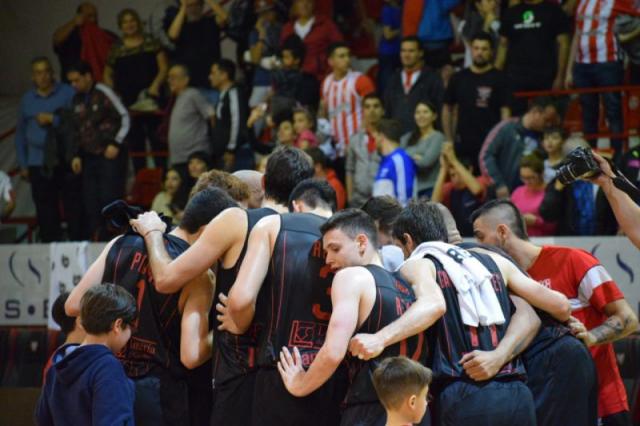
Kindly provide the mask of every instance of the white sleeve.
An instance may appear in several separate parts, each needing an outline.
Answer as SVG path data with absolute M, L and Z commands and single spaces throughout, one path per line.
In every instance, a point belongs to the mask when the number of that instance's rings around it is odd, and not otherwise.
M 111 88 L 103 84 L 99 84 L 95 87 L 102 91 L 109 99 L 116 110 L 120 114 L 121 120 L 121 124 L 119 129 L 114 139 L 118 144 L 122 144 L 129 131 L 130 127 L 130 117 L 126 108 L 122 103 L 119 98 Z

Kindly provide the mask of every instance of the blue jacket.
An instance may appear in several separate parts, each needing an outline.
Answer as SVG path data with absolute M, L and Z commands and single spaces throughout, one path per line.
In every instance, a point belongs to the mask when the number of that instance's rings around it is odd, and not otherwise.
M 105 345 L 87 345 L 67 344 L 58 349 L 53 357 L 53 363 L 46 375 L 44 387 L 36 408 L 35 417 L 38 426 L 59 425 L 80 425 L 109 426 L 134 425 L 133 409 L 135 394 L 133 382 L 128 379 L 120 362 Z
M 43 166 L 43 159 L 44 147 L 48 130 L 48 126 L 40 126 L 36 120 L 36 116 L 40 113 L 53 113 L 60 108 L 70 108 L 72 99 L 75 93 L 73 89 L 68 85 L 60 83 L 56 83 L 53 90 L 47 97 L 43 97 L 37 93 L 36 89 L 29 90 L 22 98 L 20 106 L 15 138 L 16 152 L 18 163 L 20 167 L 25 168 L 29 166 Z M 57 126 L 59 120 L 55 117 L 53 126 Z
M 428 42 L 449 40 L 453 38 L 453 30 L 450 22 L 449 15 L 452 9 L 458 5 L 459 0 L 428 0 L 424 2 L 423 15 L 418 28 L 418 32 L 417 36 L 422 40 Z

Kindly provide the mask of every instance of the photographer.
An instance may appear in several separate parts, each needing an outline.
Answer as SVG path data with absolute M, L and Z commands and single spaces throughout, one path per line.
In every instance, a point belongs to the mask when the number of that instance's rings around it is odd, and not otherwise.
M 640 249 L 640 208 L 627 193 L 615 186 L 613 180 L 616 176 L 608 162 L 604 158 L 593 152 L 593 157 L 597 161 L 602 173 L 590 180 L 600 187 L 610 204 L 621 229 L 634 245 Z

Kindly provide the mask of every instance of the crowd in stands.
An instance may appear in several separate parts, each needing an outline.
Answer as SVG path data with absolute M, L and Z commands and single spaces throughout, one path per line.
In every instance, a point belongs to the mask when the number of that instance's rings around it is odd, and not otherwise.
M 580 94 L 582 136 L 568 135 L 564 121 L 567 99 L 560 96 L 520 97 L 515 93 L 576 88 L 593 88 L 640 83 L 640 5 L 637 0 L 467 0 L 426 1 L 422 0 L 359 0 L 351 2 L 300 0 L 235 0 L 225 7 L 217 0 L 181 0 L 166 10 L 163 34 L 150 34 L 136 9 L 126 8 L 117 14 L 118 35 L 99 27 L 97 6 L 86 2 L 52 36 L 62 73 L 56 80 L 50 59 L 41 56 L 30 62 L 34 88 L 22 96 L 15 140 L 20 175 L 31 182 L 41 241 L 109 239 L 111 230 L 100 214 L 103 206 L 130 193 L 127 189 L 148 167 L 161 170 L 163 188 L 147 206 L 179 222 L 192 185 L 205 170 L 262 170 L 275 146 L 287 145 L 305 149 L 313 160 L 316 178 L 327 180 L 338 194 L 338 207 L 361 207 L 370 196 L 390 195 L 404 206 L 414 197 L 443 202 L 450 209 L 464 237 L 473 235 L 468 213 L 494 198 L 510 198 L 522 213 L 531 236 L 615 234 L 618 230 L 605 197 L 592 182 L 579 182 L 567 187 L 555 179 L 555 171 L 572 148 L 581 145 L 597 148 L 602 103 L 614 161 L 633 183 L 639 181 L 638 148 L 628 150 L 620 91 Z M 228 36 L 237 46 L 234 58 L 223 58 L 220 42 Z M 10 185 L 2 185 L 3 217 L 11 213 Z

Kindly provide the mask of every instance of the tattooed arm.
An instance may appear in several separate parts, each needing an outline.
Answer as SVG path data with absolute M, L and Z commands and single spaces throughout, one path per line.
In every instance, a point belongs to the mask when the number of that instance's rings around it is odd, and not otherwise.
M 607 304 L 604 308 L 604 312 L 609 317 L 599 326 L 589 330 L 578 320 L 573 317 L 569 320 L 569 325 L 574 335 L 581 340 L 588 346 L 592 346 L 610 343 L 625 337 L 638 329 L 638 320 L 632 309 L 624 298 Z

